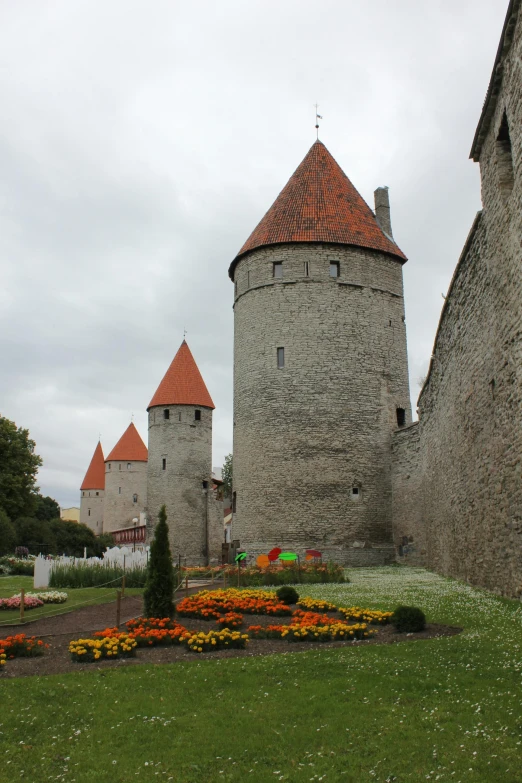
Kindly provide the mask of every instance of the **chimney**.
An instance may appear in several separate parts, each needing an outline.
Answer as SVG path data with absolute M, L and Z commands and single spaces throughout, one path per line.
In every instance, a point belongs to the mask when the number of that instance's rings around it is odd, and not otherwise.
M 393 240 L 392 227 L 391 229 L 390 207 L 388 189 L 388 187 L 379 187 L 374 191 L 375 207 L 375 214 L 378 224 L 386 235 Z

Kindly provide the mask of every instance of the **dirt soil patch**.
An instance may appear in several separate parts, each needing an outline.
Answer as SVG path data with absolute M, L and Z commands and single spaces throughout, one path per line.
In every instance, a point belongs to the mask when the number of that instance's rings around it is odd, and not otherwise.
M 104 604 L 75 610 L 57 617 L 43 618 L 22 626 L 5 627 L 1 628 L 1 637 L 19 633 L 40 636 L 49 647 L 42 657 L 9 659 L 0 676 L 4 678 L 47 675 L 81 671 L 103 670 L 140 664 L 160 664 L 207 658 L 249 657 L 276 653 L 301 652 L 312 649 L 364 646 L 378 644 L 390 644 L 455 635 L 461 632 L 461 628 L 430 623 L 424 631 L 412 634 L 398 634 L 392 625 L 370 627 L 377 629 L 377 634 L 372 639 L 357 641 L 338 641 L 322 643 L 290 643 L 285 640 L 273 639 L 264 640 L 250 639 L 246 650 L 232 649 L 198 654 L 187 651 L 185 647 L 176 645 L 138 648 L 136 658 L 109 660 L 105 659 L 95 663 L 78 663 L 71 661 L 68 646 L 71 639 L 88 638 L 96 631 L 115 626 L 115 604 Z M 121 599 L 121 624 L 134 617 L 140 616 L 143 610 L 142 597 L 135 596 Z M 244 615 L 244 632 L 251 625 L 289 624 L 291 617 L 268 617 L 264 615 Z M 178 620 L 190 630 L 209 630 L 218 628 L 214 622 L 179 617 Z M 332 612 L 331 617 L 342 617 Z

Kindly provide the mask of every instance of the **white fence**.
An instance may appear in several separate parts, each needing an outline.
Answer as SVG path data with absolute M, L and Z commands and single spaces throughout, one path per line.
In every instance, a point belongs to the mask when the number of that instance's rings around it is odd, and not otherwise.
M 79 558 L 64 556 L 54 559 L 47 559 L 40 554 L 34 561 L 34 588 L 44 588 L 49 586 L 50 575 L 55 565 L 67 564 L 72 565 L 76 563 L 86 564 L 94 566 L 98 566 L 107 563 L 114 565 L 119 565 L 123 568 L 145 567 L 148 561 L 149 546 L 142 550 L 133 552 L 131 548 L 127 547 L 114 547 L 106 550 L 102 558 L 95 557 L 87 558 Z

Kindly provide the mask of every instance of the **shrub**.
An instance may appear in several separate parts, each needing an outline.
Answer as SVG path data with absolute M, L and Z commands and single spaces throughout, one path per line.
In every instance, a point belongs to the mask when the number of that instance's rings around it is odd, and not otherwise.
M 146 568 L 139 567 L 128 568 L 124 570 L 122 566 L 103 563 L 96 565 L 80 561 L 73 564 L 54 564 L 49 579 L 49 587 L 54 588 L 74 588 L 97 587 L 105 586 L 109 584 L 113 587 L 117 587 L 125 573 L 126 588 L 139 588 L 144 586 L 146 578 Z
M 174 612 L 173 596 L 174 592 L 174 573 L 170 548 L 168 538 L 168 530 L 165 504 L 160 510 L 153 540 L 151 545 L 147 571 L 147 577 L 143 596 L 144 602 L 145 614 L 149 617 L 161 618 L 173 616 Z
M 416 607 L 406 606 L 398 606 L 390 618 L 391 622 L 400 633 L 407 632 L 407 633 L 418 632 L 424 630 L 426 623 L 425 613 L 420 609 Z
M 299 601 L 299 595 L 295 588 L 288 585 L 284 585 L 277 590 L 276 594 L 279 600 L 286 605 L 295 604 Z

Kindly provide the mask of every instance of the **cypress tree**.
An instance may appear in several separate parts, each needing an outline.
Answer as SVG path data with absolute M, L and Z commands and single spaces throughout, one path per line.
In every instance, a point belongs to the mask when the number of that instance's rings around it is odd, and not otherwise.
M 164 504 L 160 510 L 158 517 L 159 521 L 156 527 L 153 540 L 151 544 L 144 595 L 144 605 L 146 617 L 163 618 L 172 616 L 174 612 L 173 598 L 174 586 L 174 575 L 171 552 L 169 547 L 166 508 Z

